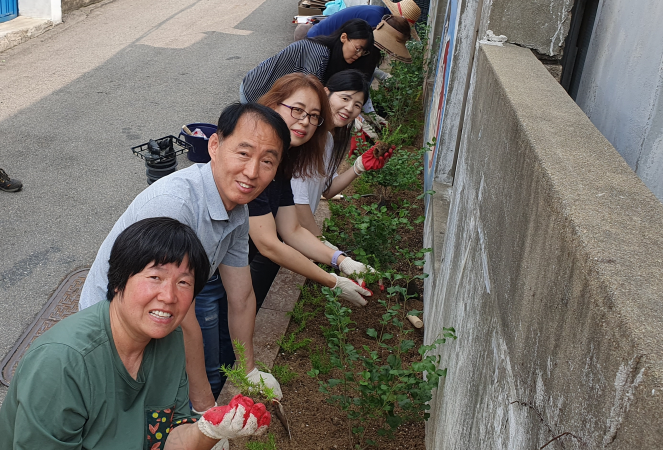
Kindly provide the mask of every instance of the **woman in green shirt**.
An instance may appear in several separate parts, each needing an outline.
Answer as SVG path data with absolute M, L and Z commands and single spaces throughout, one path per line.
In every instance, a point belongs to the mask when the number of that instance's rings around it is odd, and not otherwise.
M 183 338 L 179 327 L 196 295 L 208 280 L 209 262 L 202 245 L 191 228 L 173 219 L 162 217 L 138 221 L 119 235 L 112 249 L 109 262 L 107 302 L 100 302 L 65 319 L 46 332 L 35 341 L 19 364 L 0 412 L 0 449 L 96 449 L 141 448 L 155 450 L 227 448 L 228 438 L 264 431 L 271 420 L 264 406 L 239 396 L 228 406 L 211 408 L 201 419 L 190 411 Z M 231 420 L 242 415 L 247 419 L 245 427 L 241 420 Z

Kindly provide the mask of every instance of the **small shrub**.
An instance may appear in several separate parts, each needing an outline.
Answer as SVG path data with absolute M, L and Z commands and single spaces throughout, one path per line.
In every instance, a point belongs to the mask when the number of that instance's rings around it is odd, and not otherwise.
M 277 343 L 284 352 L 290 354 L 294 353 L 298 350 L 303 349 L 308 350 L 310 344 L 312 340 L 310 338 L 306 338 L 299 341 L 296 340 L 297 336 L 297 332 L 292 332 L 286 339 L 285 335 L 280 338 Z
M 276 442 L 273 433 L 269 433 L 267 437 L 267 442 L 254 441 L 246 443 L 246 448 L 249 450 L 277 450 Z
M 285 385 L 297 378 L 298 374 L 290 369 L 290 367 L 286 365 L 281 365 L 275 364 L 271 370 L 272 375 L 278 380 L 280 384 Z
M 276 398 L 272 388 L 268 388 L 261 379 L 258 384 L 249 381 L 246 375 L 246 364 L 247 360 L 245 354 L 245 348 L 243 344 L 237 340 L 233 340 L 233 344 L 237 358 L 234 367 L 221 366 L 220 370 L 235 387 L 239 390 L 242 395 L 250 397 L 254 399 L 264 399 L 271 403 L 272 400 Z
M 310 362 L 311 362 L 312 370 L 308 372 L 308 375 L 315 378 L 320 374 L 327 375 L 331 371 L 333 367 L 326 349 L 324 347 L 321 349 L 316 349 L 311 352 L 309 356 Z

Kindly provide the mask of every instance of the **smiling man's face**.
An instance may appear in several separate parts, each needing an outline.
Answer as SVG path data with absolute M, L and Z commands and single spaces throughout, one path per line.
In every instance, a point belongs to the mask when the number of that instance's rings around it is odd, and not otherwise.
M 225 207 L 229 211 L 239 204 L 247 204 L 258 196 L 270 183 L 274 179 L 282 154 L 282 142 L 271 126 L 249 114 L 245 114 L 239 120 L 232 134 L 220 140 L 217 132 L 210 137 L 208 147 L 211 160 L 211 167 L 216 185 Z

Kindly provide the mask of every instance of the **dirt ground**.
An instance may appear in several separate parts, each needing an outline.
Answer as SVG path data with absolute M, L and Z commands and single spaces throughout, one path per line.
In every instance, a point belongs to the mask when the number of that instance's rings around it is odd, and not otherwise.
M 288 439 L 288 434 L 275 416 L 269 431 L 276 437 L 276 446 L 279 450 L 310 449 L 353 449 L 356 442 L 350 432 L 351 426 L 344 412 L 336 406 L 327 402 L 326 395 L 319 391 L 319 379 L 338 378 L 333 372 L 313 378 L 306 373 L 313 368 L 309 357 L 312 351 L 328 348 L 320 327 L 329 327 L 328 319 L 324 316 L 324 301 L 319 306 L 307 305 L 304 311 L 311 312 L 317 310 L 315 316 L 307 321 L 304 330 L 297 336 L 297 340 L 311 339 L 310 347 L 289 355 L 281 350 L 274 364 L 287 366 L 299 375 L 293 380 L 282 386 L 284 397 L 283 405 L 286 410 L 291 429 L 292 440 Z M 364 345 L 385 352 L 377 347 L 375 340 L 366 335 L 367 328 L 379 328 L 378 320 L 387 310 L 376 300 L 387 299 L 386 291 L 382 291 L 376 286 L 370 286 L 374 293 L 367 306 L 362 308 L 344 304 L 352 308 L 353 331 L 349 332 L 349 343 L 359 350 Z M 397 431 L 393 440 L 382 438 L 374 448 L 389 449 L 424 449 L 424 421 L 402 425 Z M 401 233 L 402 239 L 397 245 L 413 249 L 422 249 L 423 224 L 413 224 L 414 230 Z M 405 329 L 413 329 L 407 339 L 414 339 L 417 348 L 423 344 L 423 329 L 416 329 L 405 320 Z M 403 307 L 407 310 L 423 310 L 423 302 L 419 299 L 411 299 Z M 422 206 L 424 201 L 416 199 L 417 193 L 398 193 L 399 200 L 405 198 Z M 235 449 L 245 448 L 249 438 L 232 442 Z M 423 288 L 423 280 L 417 280 L 412 289 L 421 295 Z M 297 330 L 298 324 L 291 320 L 287 335 Z M 412 210 L 412 220 L 423 213 L 423 208 Z M 369 204 L 376 201 L 375 197 L 361 198 L 362 203 Z M 411 358 L 421 359 L 416 351 L 410 351 Z M 266 442 L 268 438 L 264 436 L 251 439 Z M 397 270 L 404 271 L 408 265 L 402 264 Z M 375 437 L 375 430 L 369 430 L 367 434 Z M 309 280 L 306 287 L 314 287 L 313 283 Z

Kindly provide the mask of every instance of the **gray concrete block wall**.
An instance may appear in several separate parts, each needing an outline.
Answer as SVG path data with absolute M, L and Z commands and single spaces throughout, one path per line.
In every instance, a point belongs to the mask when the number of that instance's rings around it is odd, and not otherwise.
M 456 327 L 458 340 L 441 347 L 442 367 L 448 367 L 448 376 L 434 397 L 426 437 L 428 449 L 537 449 L 563 433 L 549 448 L 584 449 L 663 449 L 663 207 L 529 50 L 513 46 L 479 46 L 446 230 L 442 264 L 425 299 L 426 341 L 434 340 L 443 325 Z
M 102 1 L 103 0 L 61 0 L 62 14 L 66 14 L 83 7 Z

